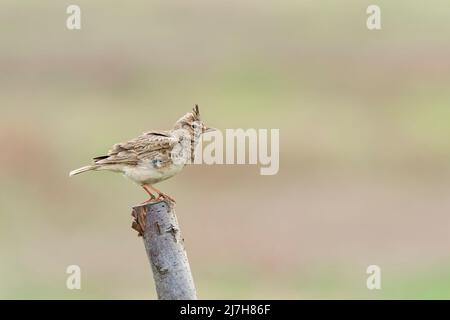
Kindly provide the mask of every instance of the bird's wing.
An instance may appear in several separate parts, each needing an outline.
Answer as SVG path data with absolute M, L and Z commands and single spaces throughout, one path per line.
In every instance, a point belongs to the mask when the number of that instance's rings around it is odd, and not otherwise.
M 119 164 L 134 165 L 138 164 L 139 161 L 143 159 L 152 159 L 162 154 L 168 157 L 170 151 L 179 140 L 176 136 L 171 135 L 169 131 L 149 131 L 136 138 L 126 142 L 115 144 L 107 155 L 94 158 L 94 163 L 102 165 Z

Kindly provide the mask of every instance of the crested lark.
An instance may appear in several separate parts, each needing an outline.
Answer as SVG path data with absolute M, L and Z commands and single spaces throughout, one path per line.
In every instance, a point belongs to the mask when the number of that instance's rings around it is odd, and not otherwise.
M 173 198 L 153 187 L 154 184 L 172 177 L 179 172 L 189 161 L 193 161 L 194 154 L 194 150 L 203 133 L 214 130 L 205 126 L 201 120 L 198 105 L 196 105 L 191 112 L 187 113 L 176 122 L 172 130 L 164 131 L 152 131 L 146 132 L 136 138 L 126 142 L 115 144 L 107 155 L 95 157 L 93 163 L 90 165 L 71 171 L 69 175 L 72 176 L 84 172 L 92 170 L 105 170 L 122 173 L 125 176 L 143 187 L 150 197 L 145 203 L 157 201 L 161 199 L 168 199 L 175 202 Z

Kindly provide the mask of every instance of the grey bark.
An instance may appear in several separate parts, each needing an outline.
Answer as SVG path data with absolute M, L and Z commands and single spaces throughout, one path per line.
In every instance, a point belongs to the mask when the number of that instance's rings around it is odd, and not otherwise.
M 146 251 L 152 270 L 156 288 L 158 299 L 163 300 L 193 300 L 197 299 L 195 286 L 184 246 L 184 239 L 182 238 L 176 215 L 172 204 L 164 201 L 153 203 L 149 203 L 134 207 L 132 215 L 135 219 L 132 226 L 143 238 Z

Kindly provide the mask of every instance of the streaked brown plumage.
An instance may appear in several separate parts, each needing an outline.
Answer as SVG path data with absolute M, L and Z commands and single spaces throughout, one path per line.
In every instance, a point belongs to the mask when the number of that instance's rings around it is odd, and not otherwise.
M 201 120 L 198 106 L 196 105 L 191 112 L 187 113 L 176 122 L 172 130 L 164 131 L 152 131 L 146 132 L 136 138 L 126 142 L 115 144 L 107 155 L 95 157 L 92 164 L 69 172 L 71 176 L 84 172 L 94 170 L 105 170 L 123 173 L 126 177 L 139 184 L 146 190 L 150 197 L 146 202 L 150 202 L 164 198 L 174 201 L 171 197 L 163 193 L 151 185 L 167 179 L 175 175 L 188 163 L 193 160 L 194 154 L 194 150 L 202 134 L 208 131 L 215 130 L 205 126 Z M 154 193 L 159 196 L 155 197 Z

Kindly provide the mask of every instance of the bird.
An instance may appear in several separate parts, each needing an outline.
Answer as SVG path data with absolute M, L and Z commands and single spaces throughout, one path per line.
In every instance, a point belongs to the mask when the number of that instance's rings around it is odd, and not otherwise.
M 194 151 L 201 137 L 204 133 L 216 130 L 215 128 L 207 127 L 200 118 L 200 112 L 197 103 L 192 111 L 187 113 L 176 121 L 172 129 L 163 131 L 149 131 L 131 140 L 113 145 L 112 149 L 105 155 L 94 157 L 91 164 L 74 170 L 69 173 L 69 177 L 89 171 L 100 171 L 104 170 L 121 173 L 127 178 L 138 184 L 148 193 L 149 197 L 143 204 L 164 200 L 168 200 L 175 203 L 175 199 L 152 186 L 155 184 L 168 179 L 172 177 L 181 171 L 185 165 L 194 161 Z

